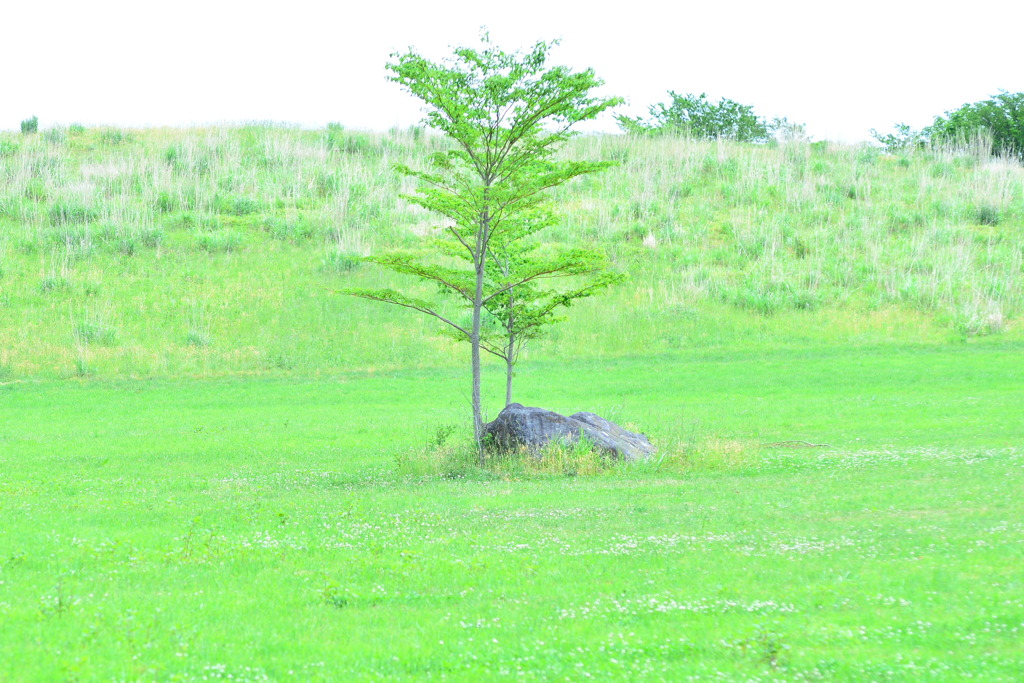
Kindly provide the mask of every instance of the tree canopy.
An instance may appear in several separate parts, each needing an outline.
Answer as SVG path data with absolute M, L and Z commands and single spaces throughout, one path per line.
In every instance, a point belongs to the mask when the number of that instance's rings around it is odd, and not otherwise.
M 1019 157 L 1024 156 L 1024 92 L 1010 93 L 1004 91 L 986 100 L 965 104 L 955 110 L 946 112 L 944 116 L 937 116 L 932 125 L 925 129 L 926 135 L 934 142 L 965 142 L 982 134 L 991 136 L 993 153 Z

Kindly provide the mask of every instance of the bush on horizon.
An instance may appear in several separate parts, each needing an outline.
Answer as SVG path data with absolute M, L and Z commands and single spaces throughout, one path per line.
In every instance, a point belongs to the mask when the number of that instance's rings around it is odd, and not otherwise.
M 744 105 L 724 97 L 717 103 L 710 101 L 706 93 L 681 95 L 670 90 L 671 104 L 659 103 L 649 106 L 649 119 L 619 115 L 617 119 L 620 129 L 629 134 L 675 134 L 696 139 L 726 139 L 741 142 L 767 142 L 778 137 L 785 139 L 802 139 L 806 137 L 803 125 L 789 122 L 787 118 L 776 118 L 770 121 L 755 114 L 751 105 Z

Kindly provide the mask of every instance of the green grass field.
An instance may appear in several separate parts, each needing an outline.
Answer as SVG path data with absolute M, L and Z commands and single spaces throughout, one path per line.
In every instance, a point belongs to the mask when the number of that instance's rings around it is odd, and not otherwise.
M 536 680 L 1020 680 L 1024 634 L 1024 334 L 1024 169 L 982 157 L 977 150 L 933 150 L 900 158 L 866 148 L 797 144 L 772 147 L 604 136 L 578 139 L 568 154 L 620 160 L 619 168 L 568 188 L 560 197 L 567 220 L 544 239 L 605 246 L 630 282 L 577 307 L 521 360 L 515 400 L 564 412 L 591 410 L 649 435 L 660 451 L 650 463 L 614 464 L 583 452 L 552 453 L 543 463 L 496 459 L 479 468 L 465 446 L 470 438 L 468 352 L 415 315 L 336 294 L 341 287 L 404 285 L 355 258 L 396 244 L 416 249 L 431 223 L 395 197 L 408 188 L 389 171 L 392 160 L 414 163 L 440 142 L 416 130 L 379 135 L 252 126 L 239 129 L 53 132 L 32 137 L 0 134 L 0 598 L 0 680 L 485 680 L 503 677 Z M 503 398 L 503 367 L 485 367 L 485 410 L 494 417 Z
M 439 428 L 464 421 L 463 374 L 457 370 L 345 375 L 312 381 L 270 378 L 22 383 L 0 388 L 3 516 L 0 567 L 0 677 L 21 680 L 321 679 L 446 677 L 470 680 L 506 674 L 538 679 L 599 677 L 824 680 L 1014 679 L 1019 672 L 1024 612 L 1021 385 L 1020 344 L 949 347 L 835 349 L 623 358 L 610 363 L 540 364 L 522 377 L 523 391 L 544 405 L 599 409 L 661 437 L 664 457 L 656 465 L 620 466 L 589 477 L 564 473 L 522 476 L 470 469 L 440 477 L 403 474 L 402 462 L 429 447 Z M 759 444 L 794 439 L 830 444 L 828 448 L 761 448 Z

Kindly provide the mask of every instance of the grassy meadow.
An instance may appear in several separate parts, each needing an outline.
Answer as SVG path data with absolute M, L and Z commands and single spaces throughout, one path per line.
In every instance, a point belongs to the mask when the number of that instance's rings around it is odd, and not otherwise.
M 619 166 L 559 190 L 565 222 L 541 237 L 553 243 L 602 245 L 630 281 L 573 308 L 519 363 L 515 400 L 564 412 L 590 410 L 648 434 L 661 450 L 651 463 L 615 464 L 580 449 L 551 452 L 543 462 L 500 457 L 479 468 L 465 446 L 470 437 L 468 351 L 415 313 L 341 296 L 342 287 L 410 286 L 358 259 L 389 247 L 420 249 L 432 218 L 399 199 L 413 188 L 390 169 L 394 161 L 414 165 L 444 141 L 417 129 L 384 134 L 255 125 L 191 130 L 51 129 L 34 136 L 0 134 L 0 680 L 476 680 L 512 677 L 534 680 L 1017 680 L 1024 665 L 1024 500 L 1024 364 L 1024 168 L 977 149 L 935 149 L 899 157 L 866 147 L 797 143 L 764 146 L 616 136 L 578 137 L 565 152 L 575 158 L 617 160 Z M 485 371 L 485 408 L 493 418 L 503 396 L 502 366 Z

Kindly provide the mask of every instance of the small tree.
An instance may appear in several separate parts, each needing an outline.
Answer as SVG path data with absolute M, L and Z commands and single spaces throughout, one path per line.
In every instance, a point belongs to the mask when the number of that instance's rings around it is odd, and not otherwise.
M 21 121 L 20 128 L 22 134 L 34 134 L 38 132 L 38 116 L 31 116 L 33 117 Z
M 505 406 L 512 403 L 514 367 L 522 350 L 528 342 L 541 336 L 546 326 L 564 320 L 558 314 L 559 308 L 568 308 L 576 301 L 599 293 L 606 288 L 623 280 L 625 275 L 608 270 L 604 255 L 591 250 L 571 250 L 548 260 L 543 269 L 550 273 L 549 277 L 582 276 L 583 281 L 568 289 L 542 289 L 536 280 L 528 280 L 517 286 L 502 290 L 501 283 L 522 281 L 524 276 L 544 261 L 532 255 L 533 245 L 524 248 L 518 245 L 512 250 L 494 249 L 489 263 L 496 272 L 495 280 L 499 283 L 499 291 L 488 303 L 486 309 L 493 323 L 486 338 L 489 352 L 503 360 L 506 365 L 506 385 Z
M 590 69 L 578 73 L 562 66 L 547 67 L 548 50 L 557 43 L 537 42 L 528 53 L 507 53 L 492 45 L 485 33 L 482 49 L 456 48 L 452 57 L 438 65 L 412 51 L 392 55 L 391 78 L 425 103 L 425 124 L 443 133 L 453 144 L 451 149 L 429 156 L 430 171 L 400 166 L 399 171 L 421 181 L 416 193 L 405 198 L 447 219 L 434 243 L 440 256 L 458 255 L 470 268 L 466 269 L 420 260 L 409 254 L 393 254 L 373 259 L 380 265 L 430 281 L 467 304 L 472 314 L 468 327 L 444 315 L 435 304 L 388 290 L 346 290 L 350 294 L 415 309 L 443 321 L 471 343 L 473 432 L 479 447 L 482 437 L 480 351 L 488 349 L 488 341 L 481 333 L 482 316 L 492 301 L 532 282 L 565 273 L 555 269 L 560 262 L 534 262 L 497 281 L 487 264 L 494 248 L 499 247 L 512 253 L 531 235 L 550 223 L 545 191 L 578 176 L 608 167 L 606 162 L 556 161 L 555 152 L 573 135 L 572 126 L 595 117 L 622 100 L 592 96 L 591 91 L 602 84 Z
M 887 153 L 897 153 L 917 149 L 925 146 L 927 142 L 927 136 L 924 132 L 912 129 L 910 125 L 903 123 L 894 125 L 894 133 L 882 133 L 874 129 L 870 129 L 871 136 L 885 148 Z

